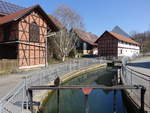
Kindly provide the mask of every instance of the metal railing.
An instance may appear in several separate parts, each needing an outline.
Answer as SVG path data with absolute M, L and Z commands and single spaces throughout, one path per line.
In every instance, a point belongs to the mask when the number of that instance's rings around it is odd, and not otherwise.
M 122 77 L 122 82 L 126 85 L 141 85 L 145 87 L 146 88 L 145 97 L 145 104 L 146 108 L 150 109 L 150 75 L 147 75 L 136 71 L 126 66 L 123 66 L 121 70 L 122 74 L 121 79 Z M 132 98 L 133 98 L 136 103 L 136 104 L 140 105 L 139 103 L 141 98 L 140 97 L 140 92 L 137 90 L 127 90 L 131 97 Z
M 106 61 L 96 58 L 87 58 L 83 59 L 78 59 L 68 62 L 57 64 L 51 65 L 46 68 L 43 68 L 43 69 L 30 72 L 25 76 L 23 81 L 22 81 L 8 94 L 3 98 L 0 101 L 0 113 L 30 113 L 30 111 L 28 109 L 28 96 L 27 91 L 28 87 L 32 86 L 33 85 L 42 85 L 50 83 L 53 80 L 58 76 L 62 76 L 70 72 L 72 72 L 76 70 L 80 70 L 81 68 L 85 68 L 92 65 L 97 64 L 103 63 Z M 37 93 L 36 91 L 35 93 Z
M 31 113 L 34 113 L 33 109 L 34 105 L 33 96 L 32 96 L 34 91 L 41 90 L 52 90 L 57 92 L 57 113 L 60 113 L 60 90 L 69 90 L 78 89 L 82 90 L 82 91 L 86 98 L 85 99 L 85 113 L 89 113 L 89 108 L 87 98 L 88 100 L 88 96 L 92 91 L 93 90 L 99 89 L 108 90 L 113 90 L 114 93 L 113 98 L 113 112 L 111 113 L 116 113 L 116 95 L 117 97 L 116 92 L 117 90 L 130 89 L 135 90 L 139 90 L 143 93 L 140 93 L 141 99 L 141 105 L 139 111 L 140 109 L 140 113 L 145 113 L 144 106 L 144 102 L 145 88 L 143 86 L 139 85 L 140 86 L 132 85 L 134 86 L 124 85 L 117 85 L 113 86 L 97 85 L 60 85 L 59 81 L 57 80 L 61 80 L 58 78 L 57 77 L 55 81 L 56 81 L 58 82 L 54 82 L 57 83 L 53 85 L 49 85 L 35 86 L 31 86 L 28 90 L 28 92 L 30 96 L 30 100 L 28 100 L 32 103 L 31 106 Z

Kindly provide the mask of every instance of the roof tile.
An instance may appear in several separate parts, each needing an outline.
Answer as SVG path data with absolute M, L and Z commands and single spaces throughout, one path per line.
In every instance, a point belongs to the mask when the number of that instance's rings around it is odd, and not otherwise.
M 82 30 L 78 29 L 73 29 L 75 33 L 79 36 L 80 39 L 90 44 L 91 45 L 96 45 L 94 46 L 98 45 L 94 42 L 99 38 L 97 36 L 89 32 L 86 32 Z
M 0 25 L 1 25 L 14 21 L 16 21 L 24 16 L 29 13 L 33 10 L 35 9 L 40 12 L 41 12 L 42 17 L 46 19 L 48 23 L 48 26 L 54 31 L 58 31 L 59 29 L 55 24 L 52 19 L 48 17 L 48 16 L 39 5 L 37 5 L 27 8 L 25 8 L 14 13 L 4 16 L 0 18 Z
M 120 34 L 112 32 L 107 32 L 109 33 L 114 37 L 121 41 L 127 42 L 132 44 L 139 45 L 141 45 L 139 43 L 135 41 L 128 37 L 126 37 Z
M 31 8 L 26 8 L 22 10 L 15 12 L 17 13 L 10 14 L 6 16 L 0 18 L 0 25 L 13 21 L 17 19 L 22 16 L 28 12 L 35 7 L 29 7 Z

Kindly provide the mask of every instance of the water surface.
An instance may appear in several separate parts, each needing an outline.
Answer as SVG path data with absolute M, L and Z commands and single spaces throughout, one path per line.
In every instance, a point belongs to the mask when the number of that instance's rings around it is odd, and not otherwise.
M 112 90 L 107 90 L 95 89 L 97 90 L 93 90 L 91 94 L 88 97 L 88 112 L 91 113 L 127 113 L 126 110 L 125 106 L 123 105 L 121 91 L 119 90 L 116 91 L 116 96 L 114 96 L 114 91 Z M 85 113 L 85 96 L 80 89 L 75 89 L 71 90 L 60 90 L 60 113 Z M 77 84 L 77 85 L 81 84 L 90 85 L 97 85 L 99 84 L 104 85 L 108 85 L 108 86 L 112 85 L 112 80 L 116 72 L 111 72 L 106 70 L 106 69 L 103 69 L 99 70 L 87 73 L 83 75 L 73 79 L 66 83 L 64 84 L 69 84 L 73 85 Z M 50 95 L 47 103 L 43 108 L 43 113 L 57 113 L 57 97 L 56 92 L 55 92 Z

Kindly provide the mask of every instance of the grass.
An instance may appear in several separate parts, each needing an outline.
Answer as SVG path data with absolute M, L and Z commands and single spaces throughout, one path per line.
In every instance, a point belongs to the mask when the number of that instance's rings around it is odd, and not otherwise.
M 48 60 L 48 64 L 50 65 L 53 64 L 57 64 L 62 62 L 63 61 L 53 58 L 52 58 Z
M 11 74 L 11 72 L 7 71 L 6 72 L 2 71 L 0 72 L 0 76 L 5 75 Z

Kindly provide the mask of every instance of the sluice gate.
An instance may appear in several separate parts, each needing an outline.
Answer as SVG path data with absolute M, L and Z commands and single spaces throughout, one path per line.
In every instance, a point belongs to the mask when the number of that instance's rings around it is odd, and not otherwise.
M 34 103 L 38 103 L 33 100 L 33 91 L 42 90 L 53 90 L 57 91 L 57 112 L 60 113 L 60 104 L 59 106 L 60 102 L 59 103 L 60 99 L 59 98 L 60 94 L 60 90 L 77 89 L 83 90 L 82 91 L 85 96 L 85 113 L 88 113 L 89 109 L 88 103 L 87 98 L 88 100 L 88 96 L 92 91 L 93 90 L 102 89 L 109 90 L 113 90 L 114 92 L 114 100 L 115 98 L 115 94 L 117 90 L 122 90 L 129 89 L 136 90 L 140 90 L 141 100 L 140 113 L 145 113 L 144 106 L 144 101 L 145 91 L 146 91 L 145 87 L 144 87 L 140 85 L 116 85 L 112 86 L 98 85 L 60 85 L 60 81 L 58 77 L 54 82 L 54 85 L 48 85 L 36 86 L 32 86 L 28 88 L 28 93 L 29 101 L 30 105 L 29 106 L 32 113 L 33 113 L 33 108 L 36 104 Z M 114 109 L 113 107 L 114 113 L 115 113 L 115 102 L 114 104 Z

